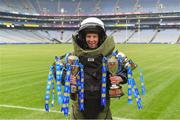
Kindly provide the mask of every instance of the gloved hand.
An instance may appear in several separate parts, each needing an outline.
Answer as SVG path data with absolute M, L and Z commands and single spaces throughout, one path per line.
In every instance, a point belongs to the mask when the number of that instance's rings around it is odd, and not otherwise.
M 70 84 L 76 85 L 77 84 L 76 81 L 76 76 L 72 75 L 70 77 Z
M 118 83 L 123 82 L 123 80 L 120 76 L 112 76 L 110 77 L 111 83 L 112 84 L 120 84 Z

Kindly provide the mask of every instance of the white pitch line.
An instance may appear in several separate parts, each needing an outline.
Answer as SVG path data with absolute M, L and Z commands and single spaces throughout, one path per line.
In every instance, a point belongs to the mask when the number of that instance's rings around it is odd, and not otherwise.
M 30 110 L 34 111 L 47 112 L 43 109 L 37 108 L 28 107 L 20 106 L 8 105 L 4 104 L 0 104 L 0 107 L 11 108 L 19 109 Z M 114 120 L 132 120 L 130 119 L 117 117 L 113 117 Z M 49 111 L 51 112 L 58 113 L 63 113 L 61 111 L 51 110 Z
M 30 110 L 35 111 L 46 112 L 44 109 L 36 108 L 27 107 L 21 106 L 7 105 L 0 104 L 0 107 L 12 108 L 19 109 Z M 61 111 L 51 110 L 50 111 L 50 112 L 61 113 L 63 113 Z
M 123 118 L 117 117 L 113 117 L 113 120 L 133 120 L 131 119 Z

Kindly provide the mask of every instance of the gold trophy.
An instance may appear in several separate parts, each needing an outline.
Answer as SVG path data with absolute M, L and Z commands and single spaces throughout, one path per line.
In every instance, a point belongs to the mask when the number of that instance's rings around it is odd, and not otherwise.
M 107 63 L 109 72 L 111 73 L 111 76 L 115 76 L 117 74 L 118 70 L 118 60 L 115 56 L 111 56 L 108 60 Z M 122 87 L 115 84 L 112 84 L 109 91 L 109 94 L 111 98 L 118 98 L 122 96 L 123 94 L 124 96 L 123 90 L 122 92 Z
M 79 60 L 77 56 L 71 55 L 68 57 L 68 62 L 71 66 L 71 74 L 76 77 L 77 74 L 79 70 L 79 65 L 78 64 Z M 77 89 L 77 85 L 75 84 L 71 84 L 71 93 L 74 94 L 76 93 Z

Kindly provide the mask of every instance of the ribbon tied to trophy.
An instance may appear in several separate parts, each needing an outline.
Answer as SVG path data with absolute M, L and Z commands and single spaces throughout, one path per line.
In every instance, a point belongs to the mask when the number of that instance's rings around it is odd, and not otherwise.
M 79 58 L 71 53 L 66 54 L 59 57 L 55 57 L 55 62 L 54 64 L 50 66 L 47 82 L 45 98 L 45 110 L 49 112 L 49 108 L 50 98 L 51 100 L 51 105 L 53 108 L 55 101 L 56 97 L 59 105 L 61 105 L 61 111 L 65 114 L 63 115 L 68 116 L 69 112 L 69 107 L 70 97 L 71 99 L 75 99 L 78 97 L 79 110 L 82 111 L 84 110 L 84 65 L 80 63 Z M 140 74 L 141 90 L 142 95 L 146 94 L 145 93 L 144 79 L 142 73 L 142 69 L 136 64 L 131 60 L 126 57 L 122 52 L 115 51 L 111 55 L 107 57 L 103 57 L 102 62 L 102 75 L 101 82 L 102 80 L 101 87 L 101 104 L 102 106 L 106 106 L 106 102 L 107 94 L 109 91 L 109 97 L 112 98 L 119 98 L 124 95 L 124 93 L 120 84 L 116 84 L 112 83 L 108 92 L 107 90 L 107 73 L 109 72 L 111 77 L 115 76 L 119 76 L 119 75 L 122 71 L 123 70 L 127 71 L 127 80 L 128 88 L 127 92 L 128 98 L 128 103 L 132 103 L 133 97 L 132 98 L 133 94 L 139 110 L 140 109 L 142 108 L 142 100 L 140 96 L 140 93 L 137 87 L 136 81 L 133 77 L 133 70 L 137 67 Z M 71 82 L 71 76 L 74 76 L 76 80 L 75 83 Z M 62 89 L 62 84 L 64 87 L 64 89 Z M 63 63 L 63 59 L 64 57 L 64 61 Z
M 45 100 L 45 110 L 48 111 L 49 111 L 49 106 L 50 96 L 52 93 L 52 102 L 51 106 L 53 107 L 54 105 L 55 97 L 55 93 L 58 93 L 57 94 L 58 104 L 61 105 L 61 111 L 65 114 L 63 115 L 68 116 L 69 110 L 70 94 L 77 93 L 78 93 L 78 99 L 80 108 L 78 109 L 83 110 L 84 110 L 84 75 L 83 66 L 79 61 L 78 57 L 70 53 L 68 53 L 64 56 L 56 57 L 55 56 L 55 61 L 54 65 L 50 66 L 50 70 L 48 76 L 46 91 Z M 77 85 L 75 84 L 71 84 L 70 81 L 71 75 L 75 76 Z M 64 79 L 64 89 L 62 89 L 62 80 L 63 78 Z M 65 63 L 64 63 L 61 61 L 63 57 L 65 57 Z M 57 91 L 58 92 L 55 92 L 55 86 Z M 64 74 L 64 78 L 63 77 L 63 73 Z M 56 87 L 55 85 L 56 83 Z

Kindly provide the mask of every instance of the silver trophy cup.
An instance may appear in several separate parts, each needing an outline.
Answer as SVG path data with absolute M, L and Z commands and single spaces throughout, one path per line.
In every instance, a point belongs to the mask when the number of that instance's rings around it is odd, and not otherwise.
M 74 65 L 75 61 L 78 61 L 78 57 L 73 55 L 70 55 L 68 58 L 68 62 L 71 66 L 71 74 L 74 76 L 76 76 L 79 71 L 79 66 L 75 64 Z M 73 84 L 71 84 L 71 93 L 76 93 L 77 89 L 77 85 Z
M 116 76 L 116 75 L 118 71 L 118 60 L 115 56 L 111 56 L 108 60 L 107 63 L 108 69 L 111 74 L 111 76 Z M 121 87 L 122 89 L 122 87 L 116 84 L 112 84 L 110 88 L 109 93 L 110 97 L 114 98 L 118 98 L 122 96 L 123 95 L 125 94 L 123 93 Z

